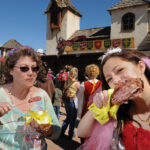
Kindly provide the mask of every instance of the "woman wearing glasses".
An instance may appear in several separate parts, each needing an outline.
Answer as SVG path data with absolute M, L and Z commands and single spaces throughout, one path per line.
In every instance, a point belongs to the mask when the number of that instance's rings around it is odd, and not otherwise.
M 102 125 L 95 120 L 100 121 L 96 115 L 95 116 L 96 112 L 90 105 L 89 111 L 88 111 L 80 122 L 78 128 L 78 135 L 81 137 L 85 137 L 89 139 L 82 145 L 81 149 L 92 150 L 90 149 L 99 150 L 107 150 L 111 149 L 116 150 L 132 150 L 146 150 L 150 149 L 150 141 L 149 143 L 150 135 L 150 69 L 147 63 L 144 59 L 144 55 L 138 51 L 122 50 L 118 48 L 108 51 L 103 57 L 101 64 L 101 78 L 103 85 L 104 91 L 97 93 L 93 99 L 93 106 L 95 105 L 96 110 L 100 111 L 99 110 L 105 108 L 101 106 L 108 106 L 108 100 L 110 95 L 107 90 L 111 88 L 115 90 L 114 95 L 112 95 L 110 103 L 110 107 L 107 111 L 109 117 L 109 121 Z M 114 104 L 120 107 L 117 112 L 117 121 L 114 120 L 110 110 Z M 115 93 L 118 94 L 115 98 Z M 149 61 L 150 64 L 150 59 L 147 57 Z
M 58 138 L 60 131 L 60 125 L 53 109 L 50 98 L 45 91 L 41 89 L 34 86 L 33 85 L 38 75 L 41 71 L 42 63 L 40 58 L 34 50 L 28 47 L 22 47 L 20 48 L 16 48 L 10 51 L 7 56 L 5 62 L 5 66 L 4 64 L 5 70 L 6 84 L 0 87 L 0 149 L 9 149 L 13 150 L 22 149 L 26 150 L 33 149 L 46 149 L 46 143 L 44 138 L 49 136 L 52 140 Z M 24 116 L 28 113 L 29 110 L 36 112 L 46 111 L 52 118 L 52 125 L 47 124 L 46 126 L 36 122 L 34 119 L 29 120 L 31 121 L 27 126 L 26 121 Z

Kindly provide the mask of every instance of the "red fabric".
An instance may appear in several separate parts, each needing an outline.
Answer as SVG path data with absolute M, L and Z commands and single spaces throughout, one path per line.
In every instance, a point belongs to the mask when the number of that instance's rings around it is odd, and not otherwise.
M 61 72 L 63 73 L 59 73 L 58 78 L 60 80 L 61 84 L 61 90 L 63 90 L 64 86 L 66 80 L 68 80 L 68 72 Z
M 59 73 L 58 78 L 58 80 L 59 78 L 61 82 L 65 82 L 68 78 L 68 72 L 62 72 L 64 73 Z
M 85 91 L 84 92 L 84 101 L 82 115 L 80 116 L 82 116 L 88 111 L 89 103 L 88 104 L 89 100 L 89 96 L 93 94 L 100 86 L 101 88 L 102 82 L 99 80 L 98 80 L 93 91 L 93 84 L 91 82 L 87 81 L 84 82 Z
M 1 57 L 0 60 L 1 61 L 3 62 L 5 59 L 4 57 Z
M 122 138 L 123 143 L 126 149 L 127 150 L 150 150 L 150 131 L 144 129 L 140 127 L 140 128 L 135 127 L 131 122 L 127 122 L 124 127 L 122 134 L 123 135 Z

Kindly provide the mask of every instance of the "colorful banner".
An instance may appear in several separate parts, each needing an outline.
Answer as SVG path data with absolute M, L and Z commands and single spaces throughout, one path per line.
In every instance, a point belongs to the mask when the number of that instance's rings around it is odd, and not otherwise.
M 67 52 L 70 51 L 78 51 L 93 50 L 106 50 L 110 48 L 114 48 L 118 47 L 123 48 L 134 48 L 134 38 L 124 38 L 122 39 L 103 40 L 96 40 L 90 41 L 74 42 L 68 44 L 70 45 L 65 46 L 65 50 L 63 50 Z

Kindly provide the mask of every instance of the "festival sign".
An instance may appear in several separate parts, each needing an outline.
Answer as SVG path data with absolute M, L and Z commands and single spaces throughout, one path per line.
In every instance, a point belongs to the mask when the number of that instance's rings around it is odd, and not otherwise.
M 73 41 L 72 46 L 73 51 L 77 51 L 79 48 L 79 42 L 74 42 Z
M 69 43 L 69 45 L 65 45 L 65 47 L 64 51 L 68 52 L 71 51 L 78 51 L 93 50 L 106 50 L 110 48 L 114 48 L 118 47 L 123 48 L 134 48 L 134 38 L 123 38 L 121 39 L 101 40 L 86 41 L 76 42 Z
M 102 41 L 98 40 L 96 41 L 94 41 L 95 50 L 96 49 L 100 49 L 102 45 Z
M 86 50 L 87 48 L 87 42 L 85 41 L 81 42 L 79 42 L 80 50 Z
M 119 47 L 121 47 L 121 39 L 115 39 L 113 40 L 112 41 L 112 45 L 114 48 Z
M 87 48 L 88 50 L 92 50 L 93 46 L 93 41 L 87 41 Z
M 131 44 L 131 39 L 129 38 L 125 39 L 122 39 L 122 47 L 124 48 L 128 48 Z
M 104 40 L 104 45 L 105 49 L 111 48 L 111 40 Z

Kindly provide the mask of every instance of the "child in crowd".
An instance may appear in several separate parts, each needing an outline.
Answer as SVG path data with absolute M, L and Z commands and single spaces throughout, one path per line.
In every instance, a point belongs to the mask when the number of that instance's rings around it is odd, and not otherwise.
M 52 100 L 55 113 L 56 113 L 58 119 L 59 119 L 60 109 L 62 97 L 62 92 L 60 88 L 61 87 L 60 80 L 56 78 L 54 80 L 55 90 Z

